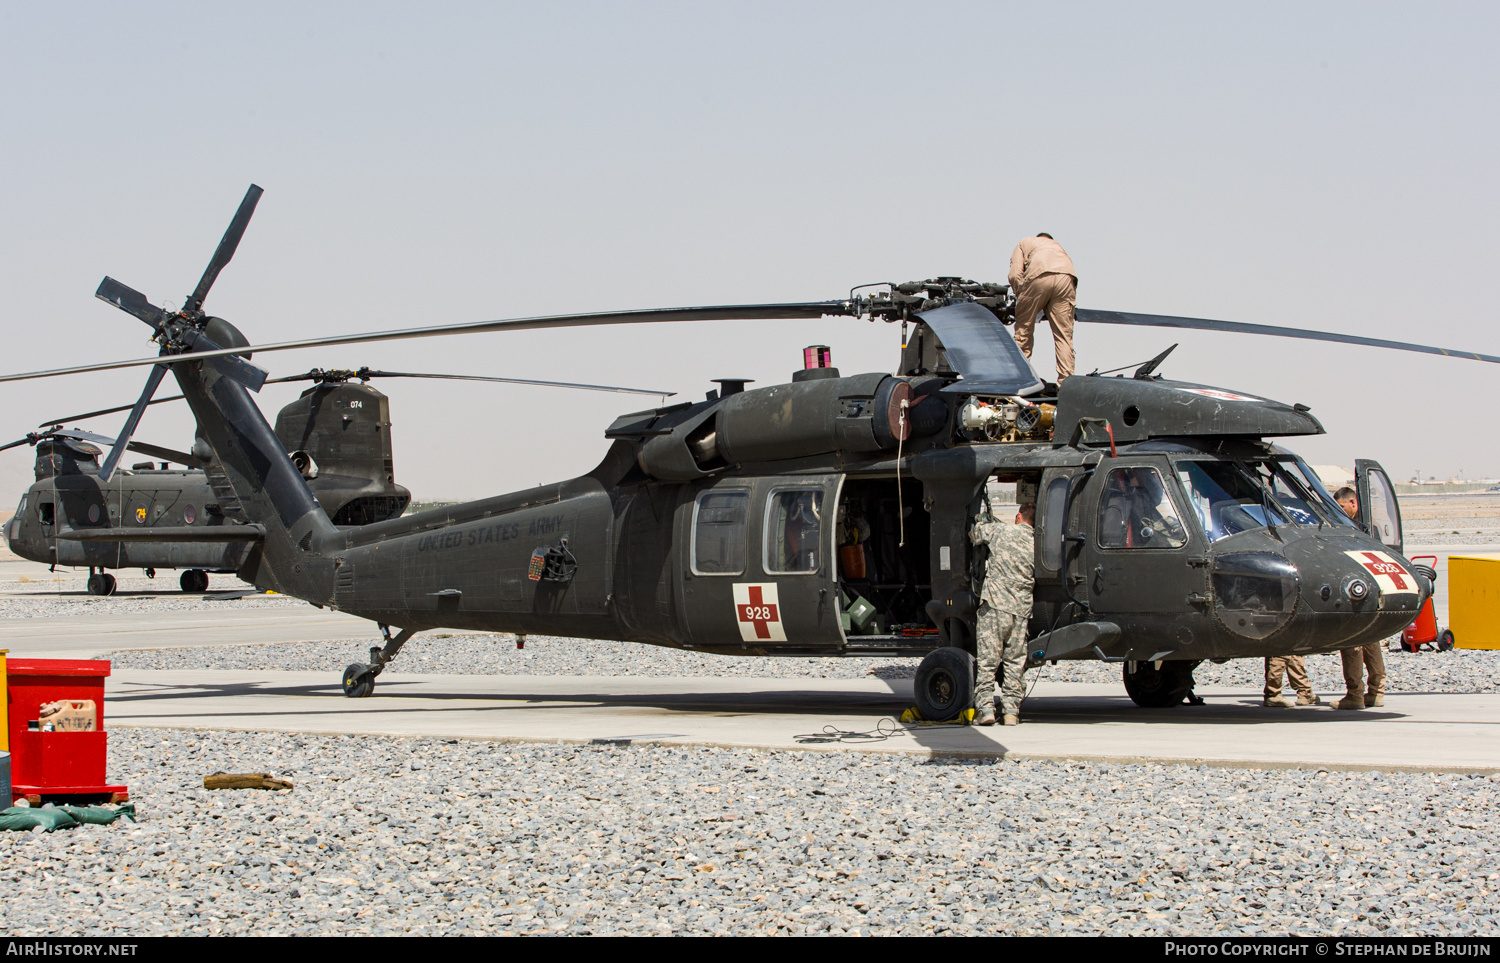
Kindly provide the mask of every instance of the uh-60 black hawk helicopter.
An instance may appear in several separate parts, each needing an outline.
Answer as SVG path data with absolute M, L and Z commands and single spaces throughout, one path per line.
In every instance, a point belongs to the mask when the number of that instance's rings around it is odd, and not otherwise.
M 0 446 L 0 451 L 30 443 L 36 448 L 35 481 L 26 491 L 4 532 L 12 552 L 24 558 L 52 565 L 89 567 L 88 592 L 111 596 L 117 585 L 110 569 L 141 568 L 153 579 L 158 568 L 182 569 L 179 583 L 184 592 L 205 592 L 210 572 L 236 572 L 257 535 L 236 522 L 225 506 L 236 498 L 205 439 L 198 437 L 188 453 L 130 439 L 128 449 L 163 461 L 138 463 L 129 470 L 99 463 L 101 445 L 114 446 L 117 440 L 62 425 L 131 410 L 132 404 L 49 420 L 21 439 Z M 360 369 L 321 369 L 270 379 L 266 383 L 315 382 L 278 413 L 274 431 L 334 526 L 364 525 L 399 517 L 409 505 L 411 492 L 394 481 L 390 399 L 367 382 L 378 377 L 478 381 L 652 395 L 672 394 L 654 390 L 488 376 Z M 180 395 L 151 400 L 153 405 L 182 399 Z
M 361 697 L 414 631 L 436 627 L 640 642 L 723 654 L 819 656 L 923 655 L 914 687 L 924 717 L 950 719 L 971 700 L 978 560 L 967 536 L 990 479 L 1014 482 L 1037 497 L 1035 605 L 1030 623 L 1032 660 L 1088 658 L 1122 662 L 1127 692 L 1141 706 L 1175 705 L 1199 661 L 1333 651 L 1389 636 L 1410 622 L 1431 591 L 1431 577 L 1402 558 L 1401 520 L 1390 481 L 1374 462 L 1359 463 L 1364 528 L 1347 519 L 1303 460 L 1266 439 L 1323 432 L 1306 407 L 1159 377 L 1156 357 L 1128 377 L 1078 376 L 1053 391 L 1036 376 L 1003 325 L 1013 301 L 1004 286 L 941 278 L 826 302 L 676 308 L 514 319 L 256 345 L 255 352 L 452 334 L 666 321 L 867 317 L 913 325 L 897 372 L 844 376 L 820 363 L 797 372 L 790 383 L 755 389 L 726 379 L 703 400 L 623 415 L 606 430 L 612 444 L 595 470 L 568 481 L 344 530 L 332 524 L 250 395 L 265 379 L 236 328 L 201 312 L 202 294 L 237 243 L 259 189 L 253 187 L 193 297 L 171 314 L 109 277 L 96 293 L 150 325 L 159 357 L 8 376 L 1 381 L 151 364 L 140 410 L 168 369 L 174 374 L 236 496 L 236 519 L 258 533 L 239 575 L 261 586 L 378 622 L 387 642 L 343 674 L 345 694 Z M 1268 334 L 1463 356 L 1496 363 L 1500 358 L 1345 335 L 1206 320 L 1079 310 L 1080 321 Z

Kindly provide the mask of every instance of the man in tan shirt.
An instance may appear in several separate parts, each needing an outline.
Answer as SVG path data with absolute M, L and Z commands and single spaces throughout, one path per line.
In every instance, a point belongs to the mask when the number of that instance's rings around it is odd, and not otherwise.
M 1017 297 L 1014 338 L 1028 360 L 1032 353 L 1035 323 L 1038 315 L 1045 309 L 1053 333 L 1058 383 L 1062 382 L 1074 372 L 1073 332 L 1075 322 L 1076 274 L 1072 261 L 1062 247 L 1047 233 L 1023 239 L 1012 253 L 1008 279 Z

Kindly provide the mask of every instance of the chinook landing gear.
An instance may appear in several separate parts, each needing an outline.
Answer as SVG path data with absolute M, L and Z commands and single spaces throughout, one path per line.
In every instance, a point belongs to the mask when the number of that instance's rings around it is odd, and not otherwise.
M 183 572 L 179 581 L 182 592 L 193 594 L 202 593 L 208 589 L 209 581 L 207 573 L 201 570 L 191 569 Z
M 1146 708 L 1167 708 L 1181 703 L 1191 692 L 1193 685 L 1193 670 L 1198 663 L 1194 661 L 1137 661 L 1131 660 L 1124 663 L 1124 684 L 1128 695 L 1139 706 Z
M 100 572 L 96 573 L 91 570 L 86 583 L 88 594 L 99 596 L 111 596 L 115 594 L 117 586 L 116 578 L 108 573 Z
M 972 705 L 975 683 L 975 660 L 966 650 L 946 645 L 927 654 L 917 668 L 914 680 L 914 691 L 916 706 L 924 720 L 939 722 L 953 720 Z
M 352 663 L 346 669 L 342 678 L 342 686 L 345 696 L 352 698 L 364 698 L 372 694 L 376 678 L 396 655 L 404 644 L 416 633 L 414 629 L 402 629 L 395 637 L 391 636 L 389 626 L 380 625 L 381 632 L 386 640 L 384 647 L 372 646 L 370 650 L 371 664 Z

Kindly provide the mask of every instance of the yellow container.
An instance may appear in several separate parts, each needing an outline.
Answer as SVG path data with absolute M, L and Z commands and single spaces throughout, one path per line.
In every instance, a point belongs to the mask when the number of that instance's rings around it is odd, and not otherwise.
M 1455 647 L 1471 649 L 1500 649 L 1500 553 L 1448 557 L 1448 592 L 1449 628 L 1454 633 Z
M 8 752 L 10 748 L 8 743 L 9 735 L 8 713 L 9 709 L 8 684 L 8 649 L 0 649 L 0 706 L 4 707 L 3 714 L 0 714 L 0 752 Z

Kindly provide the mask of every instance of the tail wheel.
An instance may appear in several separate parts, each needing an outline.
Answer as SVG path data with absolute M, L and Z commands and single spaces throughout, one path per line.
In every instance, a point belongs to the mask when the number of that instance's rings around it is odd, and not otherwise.
M 1164 708 L 1178 705 L 1192 687 L 1191 663 L 1183 662 L 1163 661 L 1157 669 L 1157 663 L 1146 661 L 1127 661 L 1124 665 L 1124 684 L 1128 695 L 1139 706 L 1147 708 Z
M 922 660 L 915 674 L 914 691 L 917 708 L 924 719 L 931 721 L 947 721 L 957 718 L 962 711 L 972 706 L 975 678 L 974 659 L 967 651 L 950 646 L 933 650 Z
M 1455 636 L 1451 629 L 1445 629 L 1439 637 L 1437 644 L 1438 651 L 1449 651 L 1453 649 L 1455 645 Z
M 352 698 L 361 698 L 368 697 L 373 692 L 374 684 L 374 675 L 370 670 L 370 666 L 356 663 L 348 666 L 343 674 L 342 685 L 345 696 Z

